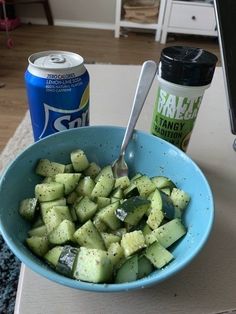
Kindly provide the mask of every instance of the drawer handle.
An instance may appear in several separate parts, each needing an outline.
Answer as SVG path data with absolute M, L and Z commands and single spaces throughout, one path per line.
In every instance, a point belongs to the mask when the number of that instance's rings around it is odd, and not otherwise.
M 192 16 L 192 20 L 196 20 L 196 17 L 194 16 Z

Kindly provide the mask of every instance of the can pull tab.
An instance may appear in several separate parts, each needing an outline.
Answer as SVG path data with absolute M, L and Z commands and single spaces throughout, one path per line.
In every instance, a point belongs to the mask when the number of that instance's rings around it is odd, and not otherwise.
M 64 57 L 62 56 L 64 55 L 57 54 L 54 54 L 50 55 L 50 61 L 53 63 L 64 63 L 66 61 Z

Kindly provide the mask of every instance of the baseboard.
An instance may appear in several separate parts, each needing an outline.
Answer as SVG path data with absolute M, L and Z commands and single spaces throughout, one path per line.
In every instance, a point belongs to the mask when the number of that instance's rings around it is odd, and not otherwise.
M 113 30 L 115 29 L 115 25 L 110 23 L 89 22 L 81 21 L 70 20 L 58 19 L 54 19 L 54 25 L 57 26 L 74 27 L 85 28 L 96 29 Z M 46 19 L 36 18 L 21 17 L 20 19 L 22 23 L 30 23 L 40 25 L 47 25 L 47 21 Z

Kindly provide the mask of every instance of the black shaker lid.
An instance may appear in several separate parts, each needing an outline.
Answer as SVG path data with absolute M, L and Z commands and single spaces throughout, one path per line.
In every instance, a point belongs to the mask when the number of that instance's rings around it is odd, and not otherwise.
M 199 48 L 179 46 L 172 46 L 163 49 L 161 54 L 159 68 L 159 76 L 164 79 L 170 82 L 181 85 L 190 86 L 202 86 L 210 84 L 212 80 L 216 64 L 218 60 L 216 56 L 209 52 Z

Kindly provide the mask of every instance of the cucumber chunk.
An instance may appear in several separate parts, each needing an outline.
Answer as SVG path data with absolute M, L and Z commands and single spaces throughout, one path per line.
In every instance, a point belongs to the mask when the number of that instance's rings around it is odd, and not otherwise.
M 32 221 L 34 219 L 36 210 L 37 210 L 37 199 L 35 198 L 28 198 L 23 200 L 22 200 L 20 204 L 19 211 L 20 215 L 25 219 L 29 221 Z
M 156 177 L 152 177 L 151 180 L 155 185 L 158 189 L 170 188 L 169 189 L 171 190 L 177 186 L 173 183 L 174 182 L 167 177 L 163 176 L 154 176 Z
M 46 177 L 52 177 L 59 173 L 64 173 L 65 169 L 65 165 L 55 162 L 53 162 L 47 159 L 40 159 L 36 167 L 36 171 L 35 169 L 36 174 Z
M 66 204 L 66 198 L 63 197 L 57 200 L 44 202 L 40 203 L 40 207 L 42 215 L 43 215 L 44 212 L 48 209 L 54 206 L 58 205 L 61 206 L 59 205 L 65 206 Z
M 75 231 L 75 227 L 74 223 L 69 220 L 64 219 L 48 236 L 48 239 L 51 244 L 58 245 L 64 244 L 68 242 L 73 240 L 73 236 Z
M 117 209 L 115 213 L 118 218 L 122 221 L 124 221 L 134 226 L 138 224 L 138 223 L 142 218 L 144 214 L 145 214 L 151 203 L 150 201 L 142 197 L 138 196 L 135 196 L 128 199 L 121 204 Z
M 110 204 L 111 202 L 110 198 L 104 197 L 97 197 L 95 200 L 95 201 L 97 204 L 99 209 L 103 208 Z
M 102 250 L 96 249 L 90 249 L 85 247 L 81 247 L 78 254 L 77 258 L 75 262 L 74 271 L 73 276 L 77 279 L 88 282 L 98 283 L 107 282 L 111 280 L 112 276 L 112 268 L 113 270 L 112 264 L 106 252 Z
M 63 246 L 57 246 L 55 247 L 50 250 L 44 255 L 44 259 L 52 266 L 55 268 L 56 268 L 59 258 L 63 249 Z
M 62 183 L 64 186 L 64 191 L 65 195 L 67 195 L 71 193 L 76 187 L 80 179 L 81 175 L 80 173 L 65 173 L 61 174 L 57 174 L 55 177 L 55 182 Z
M 153 230 L 151 234 L 158 240 L 163 247 L 167 248 L 179 239 L 186 234 L 186 229 L 184 225 L 182 223 L 180 219 L 176 218 L 166 223 L 154 230 Z
M 124 177 L 117 178 L 116 177 L 114 186 L 115 188 L 119 187 L 123 189 L 125 189 L 130 185 L 130 181 L 128 177 L 129 176 L 122 176 Z
M 100 166 L 98 166 L 95 162 L 91 162 L 88 167 L 88 169 L 87 167 L 84 171 L 84 175 L 87 176 L 92 177 L 90 178 L 95 179 L 100 172 L 101 170 Z
M 182 214 L 186 208 L 190 201 L 190 197 L 188 193 L 180 189 L 174 188 L 173 189 L 171 193 L 170 197 L 172 200 L 176 210 L 175 213 L 175 217 L 177 218 L 181 218 Z
M 74 169 L 76 172 L 80 172 L 84 170 L 89 166 L 89 162 L 86 155 L 83 150 L 79 149 L 72 151 L 70 157 L 71 157 L 71 161 Z
M 155 267 L 159 269 L 163 267 L 171 261 L 174 257 L 171 253 L 162 246 L 159 242 L 156 241 L 146 248 L 145 256 Z
M 116 216 L 115 212 L 117 209 L 119 205 L 119 201 L 117 201 L 113 203 L 108 205 L 102 209 L 101 210 L 98 214 L 98 216 L 111 230 L 115 230 L 120 228 L 121 226 L 121 222 Z
M 98 231 L 94 225 L 91 221 L 92 220 L 89 220 L 78 229 L 76 231 L 74 234 L 74 238 L 78 243 L 79 245 L 87 248 L 91 248 L 103 250 L 106 250 L 105 245 L 103 239 L 101 235 Z
M 76 189 L 77 194 L 81 196 L 86 196 L 90 197 L 93 189 L 95 185 L 94 181 L 89 177 L 87 176 L 80 180 L 80 181 L 77 188 Z
M 45 183 L 37 184 L 35 187 L 35 196 L 40 202 L 51 201 L 62 198 L 64 195 L 64 186 L 62 183 L 52 182 L 50 183 Z
M 151 262 L 143 255 L 138 258 L 138 272 L 137 279 L 140 279 L 149 275 L 153 270 L 153 266 Z
M 112 191 L 115 179 L 114 178 L 111 166 L 109 166 L 111 165 L 104 167 L 96 178 L 95 181 L 96 182 L 95 186 L 92 191 L 91 196 L 92 198 L 99 197 L 107 197 L 110 193 Z
M 115 268 L 118 265 L 120 265 L 121 261 L 124 260 L 125 256 L 124 255 L 124 251 L 120 244 L 117 242 L 115 242 L 111 244 L 108 249 L 108 256 L 112 263 Z
M 32 236 L 47 236 L 47 229 L 46 225 L 44 225 L 34 228 L 32 228 L 32 229 L 28 231 L 28 235 L 31 237 Z
M 125 261 L 122 265 L 117 272 L 115 280 L 115 283 L 119 283 L 130 282 L 137 280 L 138 276 L 138 257 L 139 256 L 135 255 Z
M 120 242 L 121 238 L 120 236 L 110 233 L 105 232 L 101 232 L 101 235 L 104 241 L 106 248 L 109 249 L 110 245 L 113 243 Z
M 136 229 L 136 231 L 125 233 L 122 237 L 121 241 L 121 245 L 124 250 L 124 253 L 126 257 L 127 257 L 146 247 L 145 239 L 141 230 L 137 231 Z
M 98 206 L 97 204 L 92 201 L 86 196 L 85 196 L 81 198 L 78 203 L 77 202 L 74 206 L 76 213 L 76 214 L 82 224 L 88 220 L 93 217 L 97 210 Z
M 48 238 L 45 236 L 32 236 L 28 238 L 27 237 L 26 242 L 31 251 L 37 255 L 38 256 L 42 257 L 47 253 L 49 249 L 49 245 Z
M 163 211 L 157 208 L 152 208 L 148 217 L 147 222 L 147 224 L 151 227 L 149 228 L 155 229 L 159 227 L 162 222 L 164 218 L 164 216 Z
M 139 195 L 143 197 L 146 197 L 156 189 L 156 187 L 155 185 L 148 176 L 144 175 L 142 176 L 137 178 L 134 182 L 139 192 Z

